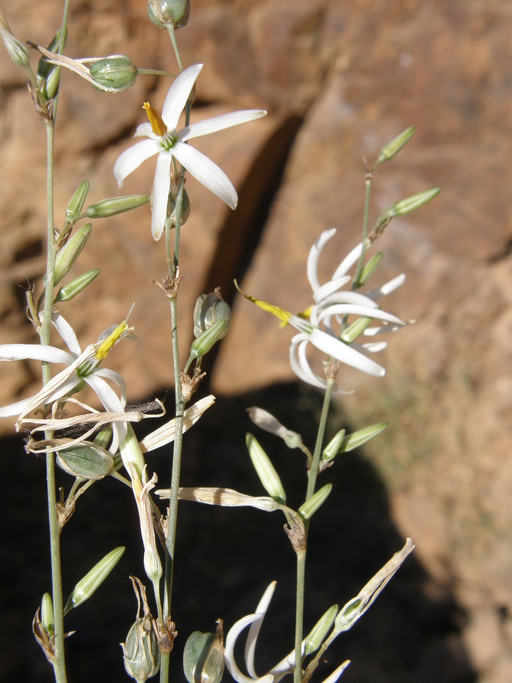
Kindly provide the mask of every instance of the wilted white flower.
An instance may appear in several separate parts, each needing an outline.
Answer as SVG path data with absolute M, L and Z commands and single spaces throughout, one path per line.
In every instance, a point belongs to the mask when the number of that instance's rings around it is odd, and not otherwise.
M 226 665 L 233 679 L 239 683 L 277 683 L 285 676 L 292 673 L 295 667 L 295 652 L 293 651 L 263 676 L 258 676 L 255 670 L 254 660 L 256 645 L 260 630 L 276 586 L 276 582 L 274 580 L 266 589 L 258 605 L 254 614 L 247 615 L 236 622 L 227 634 L 225 648 L 225 659 Z M 236 662 L 234 654 L 236 641 L 242 632 L 249 627 L 244 654 L 245 665 L 248 675 L 242 672 Z M 335 683 L 343 671 L 348 665 L 350 661 L 344 661 L 323 683 Z M 302 644 L 302 652 L 305 652 L 306 638 Z
M 83 383 L 88 384 L 96 394 L 107 411 L 114 413 L 124 413 L 126 402 L 126 387 L 123 377 L 117 372 L 101 367 L 102 362 L 110 350 L 129 330 L 126 322 L 103 333 L 97 343 L 89 345 L 83 352 L 74 331 L 61 314 L 56 314 L 51 320 L 70 351 L 65 351 L 55 347 L 36 344 L 8 344 L 0 345 L 0 361 L 33 359 L 44 362 L 65 364 L 66 368 L 56 375 L 33 397 L 7 405 L 0 409 L 0 417 L 19 416 L 17 424 L 33 410 L 75 393 Z M 126 434 L 126 425 L 122 422 L 114 422 L 113 426 L 114 436 L 111 450 L 115 452 L 119 444 Z M 111 387 L 107 380 L 117 385 L 120 390 L 120 395 Z
M 177 130 L 180 116 L 186 105 L 203 65 L 197 64 L 187 68 L 179 74 L 170 87 L 163 106 L 162 117 L 146 102 L 144 107 L 150 121 L 139 125 L 135 134 L 136 138 L 143 136 L 149 139 L 137 143 L 120 155 L 114 166 L 114 174 L 120 188 L 126 177 L 139 167 L 142 162 L 154 155 L 158 156 L 153 188 L 152 233 L 155 240 L 161 238 L 166 217 L 171 178 L 171 162 L 175 159 L 209 190 L 215 194 L 232 209 L 236 207 L 238 200 L 237 193 L 230 180 L 220 168 L 206 156 L 186 143 L 191 139 L 212 133 L 262 117 L 267 113 L 263 110 L 250 110 L 233 112 L 201 121 Z

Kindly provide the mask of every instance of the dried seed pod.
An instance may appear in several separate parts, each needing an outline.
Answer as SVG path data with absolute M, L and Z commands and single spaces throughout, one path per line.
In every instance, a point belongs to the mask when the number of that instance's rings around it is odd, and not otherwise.
M 224 670 L 223 621 L 218 619 L 216 633 L 204 633 L 197 631 L 192 633 L 187 640 L 184 651 L 183 659 L 183 663 L 185 675 L 189 683 L 220 683 Z

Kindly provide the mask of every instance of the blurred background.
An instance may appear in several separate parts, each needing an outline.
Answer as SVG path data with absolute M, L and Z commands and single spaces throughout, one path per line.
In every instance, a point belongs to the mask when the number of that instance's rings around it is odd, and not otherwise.
M 386 309 L 416 323 L 394 337 L 382 358 L 388 374 L 379 380 L 345 371 L 342 387 L 356 391 L 339 402 L 331 430 L 387 420 L 390 429 L 362 452 L 347 455 L 329 471 L 337 492 L 312 528 L 309 625 L 332 603 L 349 600 L 409 535 L 417 544 L 414 555 L 368 614 L 329 655 L 325 675 L 344 657 L 353 660 L 343 679 L 350 683 L 425 681 L 508 683 L 512 678 L 512 468 L 510 460 L 512 400 L 511 372 L 512 294 L 510 163 L 512 156 L 512 6 L 505 0 L 316 0 L 193 0 L 190 23 L 177 34 L 184 65 L 203 62 L 193 115 L 197 120 L 235 109 L 267 108 L 268 117 L 197 141 L 196 145 L 224 169 L 239 191 L 239 208 L 233 213 L 191 178 L 187 183 L 193 211 L 182 233 L 180 307 L 184 357 L 192 332 L 191 312 L 197 296 L 218 286 L 233 306 L 233 328 L 209 363 L 206 390 L 217 394 L 217 404 L 185 438 L 184 485 L 224 485 L 258 495 L 261 491 L 245 451 L 244 434 L 252 428 L 244 409 L 256 404 L 269 410 L 312 445 L 321 396 L 296 383 L 288 364 L 289 331 L 234 292 L 235 276 L 245 292 L 297 312 L 311 303 L 305 265 L 310 246 L 325 228 L 339 228 L 320 264 L 326 279 L 361 236 L 364 194 L 364 158 L 371 164 L 384 144 L 411 124 L 418 129 L 410 145 L 375 175 L 371 212 L 373 220 L 396 200 L 437 185 L 443 189 L 437 200 L 413 214 L 393 221 L 379 243 L 386 255 L 374 280 L 381 283 L 404 271 L 407 283 L 388 300 Z M 278 578 L 278 588 L 260 643 L 261 672 L 291 649 L 292 614 L 294 559 L 279 518 L 253 510 L 237 512 L 182 504 L 178 547 L 175 675 L 181 680 L 179 656 L 190 630 L 214 630 L 216 618 L 224 617 L 226 627 L 253 610 L 269 581 Z M 163 244 L 152 241 L 148 206 L 112 219 L 95 221 L 91 240 L 79 260 L 79 273 L 98 266 L 103 272 L 77 306 L 61 307 L 85 346 L 131 308 L 137 339 L 117 346 L 111 362 L 127 379 L 130 402 L 160 396 L 173 406 L 168 304 L 154 283 L 166 275 Z M 35 342 L 35 335 L 25 316 L 25 289 L 44 274 L 45 136 L 25 87 L 24 72 L 10 61 L 3 47 L 0 53 L 0 139 L 2 159 L 0 210 L 0 342 Z M 119 647 L 137 610 L 127 575 L 142 575 L 140 539 L 130 493 L 109 481 L 93 486 L 62 533 L 68 590 L 87 568 L 117 544 L 127 545 L 127 554 L 101 593 L 69 618 L 71 680 L 124 680 Z M 3 440 L 0 680 L 50 681 L 52 672 L 31 637 L 30 624 L 43 592 L 49 589 L 44 462 L 26 454 L 11 421 L 0 424 Z M 56 221 L 59 226 L 71 194 L 85 177 L 91 181 L 90 202 L 119 194 L 111 168 L 143 117 L 142 101 L 161 109 L 170 81 L 141 76 L 130 90 L 113 96 L 98 92 L 72 73 L 64 73 L 57 128 Z M 177 69 L 168 36 L 149 22 L 143 0 L 79 0 L 72 3 L 66 55 L 76 58 L 125 53 L 141 68 Z M 60 23 L 63 3 L 4 0 L 1 7 L 17 37 L 47 46 Z M 1 367 L 0 405 L 34 393 L 40 380 L 37 364 L 15 363 Z M 298 505 L 303 486 L 296 454 L 261 436 Z M 123 194 L 150 192 L 155 165 L 148 161 L 124 183 Z M 165 455 L 154 456 L 161 486 L 167 477 Z

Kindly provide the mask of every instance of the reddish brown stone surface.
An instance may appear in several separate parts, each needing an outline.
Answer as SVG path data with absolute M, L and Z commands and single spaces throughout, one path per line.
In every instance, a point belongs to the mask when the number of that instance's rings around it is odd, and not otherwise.
M 240 212 L 233 214 L 191 178 L 187 184 L 194 210 L 183 232 L 180 314 L 190 329 L 191 307 L 209 275 L 227 287 L 236 276 L 245 292 L 297 312 L 310 303 L 304 260 L 319 232 L 334 225 L 339 231 L 324 259 L 326 277 L 361 236 L 365 157 L 371 162 L 383 144 L 410 124 L 418 127 L 414 140 L 393 162 L 378 169 L 373 194 L 372 218 L 398 199 L 435 185 L 443 189 L 436 201 L 413 215 L 395 220 L 382 238 L 381 281 L 403 271 L 407 282 L 386 307 L 414 324 L 394 338 L 383 359 L 389 373 L 383 381 L 347 373 L 346 387 L 358 390 L 342 402 L 351 423 L 361 427 L 369 420 L 390 422 L 390 431 L 368 451 L 392 494 L 392 515 L 402 534 L 414 537 L 419 558 L 439 585 L 453 581 L 455 595 L 470 615 L 461 636 L 483 683 L 506 683 L 512 679 L 511 571 L 512 471 L 510 464 L 512 401 L 511 361 L 512 299 L 510 160 L 512 153 L 512 54 L 509 5 L 498 0 L 392 0 L 313 3 L 299 0 L 233 1 L 195 0 L 190 24 L 179 35 L 185 64 L 205 61 L 197 92 L 197 118 L 244 107 L 268 107 L 268 118 L 198 141 L 197 146 L 219 163 L 240 190 Z M 87 345 L 106 327 L 124 318 L 133 301 L 137 342 L 126 342 L 115 351 L 115 366 L 126 376 L 131 400 L 139 399 L 171 385 L 168 306 L 152 282 L 165 276 L 162 244 L 152 242 L 148 207 L 109 221 L 96 221 L 90 245 L 80 259 L 80 271 L 99 266 L 104 271 L 78 309 L 61 308 Z M 0 52 L 2 187 L 0 199 L 0 310 L 3 342 L 35 340 L 22 308 L 26 282 L 39 282 L 45 267 L 42 244 L 46 214 L 44 188 L 45 139 L 24 86 L 23 74 Z M 141 101 L 161 106 L 168 84 L 148 76 L 122 95 L 110 96 L 96 92 L 72 74 L 66 74 L 59 108 L 56 213 L 58 223 L 72 191 L 85 176 L 91 180 L 91 201 L 117 194 L 111 166 L 142 118 Z M 212 369 L 212 387 L 220 395 L 234 395 L 292 378 L 287 359 L 290 332 L 240 297 L 235 300 L 233 325 Z M 71 13 L 68 55 L 78 57 L 121 52 L 131 55 L 140 67 L 175 68 L 167 36 L 146 21 L 145 2 L 78 2 Z M 37 22 L 33 21 L 33 1 L 9 0 L 2 8 L 19 37 L 46 44 L 60 18 L 60 2 L 38 5 Z M 38 380 L 37 367 L 6 363 L 1 369 L 0 404 L 34 391 Z M 124 193 L 150 191 L 154 165 L 147 161 L 125 184 Z M 217 246 L 222 238 L 231 248 L 224 266 Z M 242 264 L 243 243 L 250 239 L 255 248 Z

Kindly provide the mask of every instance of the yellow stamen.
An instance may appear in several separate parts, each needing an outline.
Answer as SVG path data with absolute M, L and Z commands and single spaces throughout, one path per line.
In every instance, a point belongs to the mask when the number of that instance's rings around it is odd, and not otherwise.
M 259 299 L 257 299 L 249 295 L 244 293 L 239 287 L 237 281 L 234 281 L 236 289 L 246 298 L 254 303 L 259 307 L 268 312 L 272 314 L 281 320 L 284 325 L 288 324 L 290 319 L 292 318 L 293 314 L 277 306 L 271 304 Z
M 117 342 L 128 328 L 128 325 L 126 321 L 124 321 L 118 325 L 112 333 L 99 345 L 95 355 L 96 360 L 103 360 L 108 354 L 112 348 Z
M 161 117 L 159 113 L 151 106 L 149 102 L 144 102 L 143 107 L 142 107 L 145 111 L 152 128 L 153 132 L 160 137 L 164 136 L 167 132 L 167 127 Z

